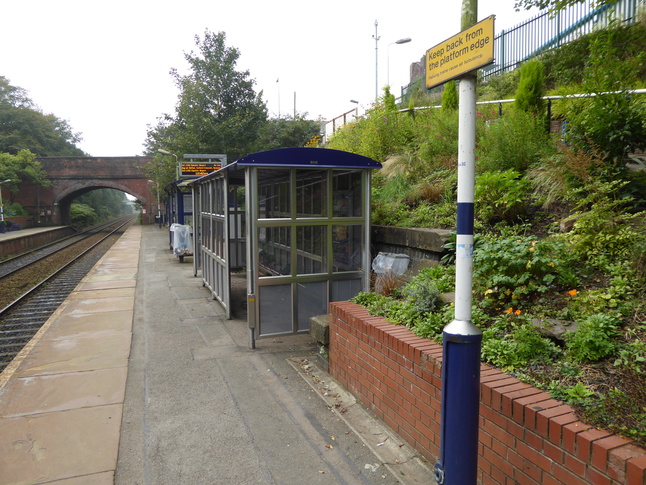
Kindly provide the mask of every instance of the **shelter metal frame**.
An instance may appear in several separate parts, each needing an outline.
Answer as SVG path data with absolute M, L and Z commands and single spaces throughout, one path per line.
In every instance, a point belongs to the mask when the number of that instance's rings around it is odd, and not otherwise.
M 309 331 L 309 317 L 326 313 L 330 301 L 347 300 L 361 291 L 368 291 L 370 283 L 370 197 L 371 171 L 382 166 L 370 158 L 336 150 L 307 148 L 289 148 L 251 154 L 211 174 L 191 182 L 194 192 L 195 274 L 201 267 L 203 283 L 224 308 L 227 318 L 231 318 L 231 272 L 246 268 L 247 318 L 249 329 L 249 346 L 254 349 L 256 338 Z

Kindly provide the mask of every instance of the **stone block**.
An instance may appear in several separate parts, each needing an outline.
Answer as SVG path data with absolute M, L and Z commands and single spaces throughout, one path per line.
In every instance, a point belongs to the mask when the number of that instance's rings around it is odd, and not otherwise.
M 317 342 L 323 345 L 329 345 L 329 326 L 328 315 L 320 315 L 318 316 L 314 316 L 310 318 L 310 334 L 313 339 Z

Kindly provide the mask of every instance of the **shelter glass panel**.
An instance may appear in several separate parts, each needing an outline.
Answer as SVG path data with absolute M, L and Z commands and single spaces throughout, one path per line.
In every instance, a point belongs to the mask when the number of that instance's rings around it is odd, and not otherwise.
M 215 241 L 214 250 L 215 254 L 221 257 L 224 257 L 224 246 L 225 240 L 224 242 L 225 237 L 224 230 L 224 222 L 221 220 L 215 220 Z
M 362 213 L 362 175 L 360 171 L 337 171 L 333 171 L 333 176 L 334 212 L 334 217 L 361 217 Z
M 332 244 L 333 250 L 333 272 L 354 271 L 361 271 L 363 229 L 362 225 L 333 225 L 333 240 Z
M 297 234 L 297 274 L 304 274 L 321 273 L 326 272 L 326 256 L 327 227 L 323 226 L 304 226 L 296 228 Z
M 291 284 L 280 285 L 264 286 L 259 287 L 259 334 L 264 335 L 283 332 L 292 332 L 292 313 Z
M 259 219 L 287 218 L 291 218 L 291 169 L 258 169 L 258 209 Z
M 310 282 L 308 283 L 301 283 L 297 285 L 297 306 L 298 310 L 297 327 L 297 331 L 308 330 L 310 323 L 310 317 L 327 314 L 327 282 Z
M 224 203 L 225 195 L 224 189 L 225 183 L 224 179 L 219 179 L 215 181 L 215 192 L 214 209 L 215 213 L 220 215 L 224 215 L 225 204 Z
M 283 227 L 270 227 L 258 228 L 259 256 L 258 256 L 260 276 L 264 276 L 291 275 L 291 227 Z
M 362 283 L 360 278 L 356 279 L 333 281 L 332 284 L 330 301 L 346 301 L 356 296 L 361 291 Z
M 303 169 L 296 172 L 296 183 L 297 217 L 326 217 L 327 213 L 327 170 L 307 170 Z

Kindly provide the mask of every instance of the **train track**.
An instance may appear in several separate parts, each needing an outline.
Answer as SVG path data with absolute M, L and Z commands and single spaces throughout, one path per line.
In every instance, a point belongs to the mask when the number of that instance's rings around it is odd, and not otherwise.
M 19 286 L 24 278 L 29 283 L 25 284 L 20 295 L 15 296 L 16 288 L 12 287 L 13 300 L 9 304 L 1 303 L 0 318 L 0 373 L 31 339 L 92 268 L 132 222 L 134 218 L 128 218 L 111 224 L 71 246 L 67 246 L 38 260 L 38 264 L 34 263 L 25 267 L 26 275 L 18 271 L 13 271 L 0 279 L 0 285 L 3 289 L 2 294 L 9 293 L 4 290 L 17 282 Z M 49 268 L 45 277 L 38 273 L 45 267 Z M 33 267 L 39 267 L 34 272 Z
M 129 219 L 131 217 L 126 217 L 87 228 L 74 234 L 31 249 L 21 251 L 4 259 L 0 260 L 0 279 L 24 267 L 37 262 L 41 259 L 49 255 L 68 247 L 93 235 L 112 225 L 116 222 Z

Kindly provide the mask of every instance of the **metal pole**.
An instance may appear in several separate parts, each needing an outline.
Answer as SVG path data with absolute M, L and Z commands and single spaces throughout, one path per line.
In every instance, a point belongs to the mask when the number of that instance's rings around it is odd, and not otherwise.
M 160 195 L 159 188 L 159 184 L 160 183 L 156 182 L 157 201 L 158 211 L 158 221 L 159 227 L 161 230 L 162 226 L 161 210 Z
M 378 99 L 378 42 L 380 38 L 377 33 L 378 31 L 378 23 L 376 19 L 374 24 L 375 28 L 375 33 L 373 37 L 375 40 L 375 101 L 379 100 Z
M 11 182 L 11 179 L 8 179 L 1 182 L 0 183 L 0 233 L 4 233 L 5 231 L 4 209 L 4 206 L 2 198 L 2 184 L 5 183 Z
M 476 73 L 469 73 L 461 78 L 459 84 L 459 134 L 456 257 L 455 319 L 443 330 L 442 394 L 442 406 L 440 458 L 434 469 L 438 485 L 476 485 L 477 479 L 479 403 L 480 381 L 480 356 L 482 333 L 471 321 L 475 167 L 476 115 Z M 477 22 L 477 0 L 462 0 L 462 30 L 469 28 Z
M 5 233 L 5 229 L 4 210 L 4 205 L 2 199 L 2 193 L 1 182 L 0 185 L 0 233 Z

